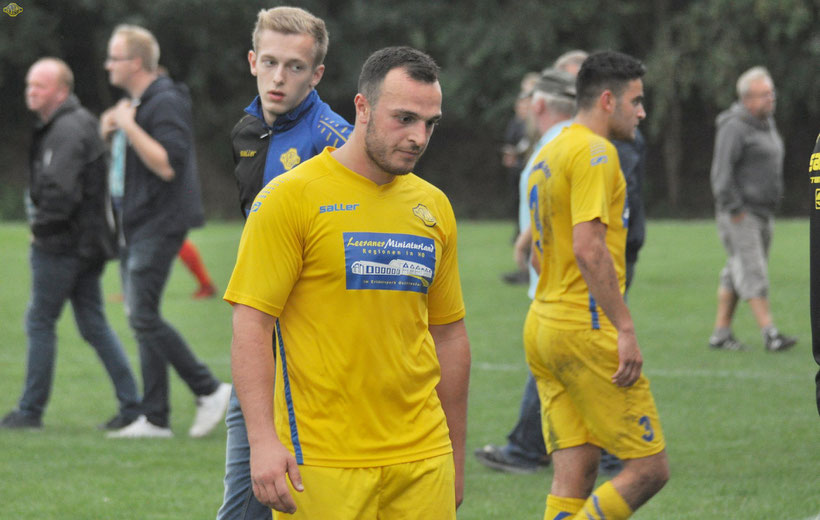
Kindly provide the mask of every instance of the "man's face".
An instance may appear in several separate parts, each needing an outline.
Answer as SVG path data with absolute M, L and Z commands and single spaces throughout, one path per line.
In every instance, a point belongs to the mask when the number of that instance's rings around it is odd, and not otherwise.
M 59 80 L 59 69 L 56 64 L 46 61 L 34 65 L 29 71 L 26 78 L 25 100 L 28 109 L 37 114 L 44 122 L 63 103 L 68 96 L 68 88 Z
M 131 76 L 141 65 L 140 61 L 129 54 L 129 51 L 124 37 L 120 35 L 116 35 L 109 41 L 108 50 L 108 55 L 105 64 L 105 69 L 109 74 L 109 81 L 111 85 L 121 88 L 126 89 Z
M 385 172 L 394 175 L 402 175 L 410 173 L 425 150 L 435 127 L 441 117 L 442 94 L 439 82 L 429 84 L 411 79 L 402 68 L 397 68 L 388 72 L 382 83 L 376 105 L 365 103 L 369 110 L 365 140 L 366 151 L 372 162 Z
M 773 115 L 775 110 L 775 90 L 772 81 L 764 77 L 758 78 L 750 82 L 749 88 L 742 101 L 747 110 L 754 116 L 762 119 Z
M 615 108 L 610 120 L 609 137 L 613 139 L 630 141 L 634 140 L 636 130 L 638 125 L 646 116 L 643 104 L 644 99 L 643 94 L 643 85 L 641 79 L 634 79 L 629 82 L 626 88 L 620 96 L 616 97 Z
M 314 68 L 315 52 L 315 41 L 313 37 L 305 34 L 285 34 L 270 30 L 260 32 L 256 51 L 249 51 L 248 57 L 251 72 L 257 79 L 257 86 L 265 121 L 271 126 L 277 117 L 290 111 L 305 99 L 310 92 L 320 82 L 324 69 L 324 64 Z

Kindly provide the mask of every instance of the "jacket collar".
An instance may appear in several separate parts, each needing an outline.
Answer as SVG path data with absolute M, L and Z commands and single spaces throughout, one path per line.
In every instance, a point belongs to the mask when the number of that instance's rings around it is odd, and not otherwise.
M 277 117 L 272 127 L 268 125 L 265 121 L 259 96 L 256 96 L 249 106 L 245 108 L 245 112 L 257 118 L 261 121 L 265 128 L 277 132 L 282 131 L 294 125 L 307 113 L 308 113 L 319 100 L 318 93 L 314 90 L 312 90 L 301 103 L 288 112 Z

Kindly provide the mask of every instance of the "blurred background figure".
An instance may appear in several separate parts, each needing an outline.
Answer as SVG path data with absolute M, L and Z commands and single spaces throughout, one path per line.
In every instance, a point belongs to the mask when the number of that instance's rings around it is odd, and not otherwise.
M 64 61 L 54 58 L 42 58 L 31 66 L 26 77 L 25 104 L 38 118 L 32 141 L 27 202 L 29 222 L 33 237 L 30 252 L 32 290 L 25 321 L 28 342 L 27 367 L 23 393 L 16 409 L 5 416 L 0 423 L 1 428 L 41 428 L 43 414 L 51 392 L 56 354 L 56 323 L 66 302 L 70 300 L 80 334 L 96 351 L 112 382 L 119 405 L 119 412 L 100 427 L 110 429 L 122 428 L 132 423 L 140 413 L 138 392 L 129 361 L 118 338 L 107 322 L 103 305 L 100 280 L 106 261 L 116 255 L 116 237 L 107 191 L 105 146 L 99 136 L 97 119 L 82 106 L 73 92 L 73 73 Z
M 232 386 L 219 381 L 205 364 L 197 358 L 180 334 L 160 315 L 161 299 L 173 260 L 177 255 L 189 230 L 204 223 L 195 159 L 190 96 L 187 87 L 159 74 L 157 70 L 160 51 L 156 38 L 147 29 L 132 25 L 120 25 L 114 31 L 109 41 L 105 65 L 111 84 L 124 90 L 128 96 L 102 114 L 99 127 L 103 138 L 111 140 L 112 158 L 110 173 L 112 192 L 120 217 L 122 243 L 120 261 L 126 314 L 139 346 L 143 383 L 142 415 L 130 425 L 108 435 L 115 438 L 146 437 L 171 437 L 168 364 L 174 368 L 196 397 L 196 416 L 188 434 L 193 437 L 201 437 L 213 430 L 225 415 Z
M 757 66 L 745 71 L 736 82 L 738 100 L 728 109 L 720 113 L 716 120 L 717 130 L 711 170 L 711 182 L 715 203 L 718 232 L 727 254 L 727 261 L 720 273 L 715 324 L 709 343 L 710 348 L 735 351 L 748 348 L 734 336 L 731 327 L 737 304 L 741 299 L 748 302 L 763 338 L 765 349 L 769 351 L 781 351 L 789 349 L 797 342 L 797 338 L 782 334 L 774 324 L 769 302 L 768 260 L 773 231 L 773 215 L 782 200 L 784 145 L 775 123 L 775 88 L 769 72 L 763 67 Z

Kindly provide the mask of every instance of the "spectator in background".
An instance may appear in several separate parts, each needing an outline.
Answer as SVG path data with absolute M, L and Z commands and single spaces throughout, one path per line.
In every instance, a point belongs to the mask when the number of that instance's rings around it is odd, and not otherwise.
M 535 159 L 542 147 L 549 142 L 570 124 L 575 110 L 575 93 L 574 76 L 562 70 L 551 68 L 543 71 L 533 89 L 530 116 L 534 125 L 542 135 L 520 176 L 520 201 L 519 224 L 522 230 L 516 242 L 516 261 L 523 269 L 527 269 L 532 236 L 529 223 L 530 215 L 527 192 L 527 183 L 535 163 Z M 541 409 L 534 378 L 529 374 L 521 402 L 518 422 L 508 436 L 508 443 L 503 446 L 489 444 L 473 452 L 479 462 L 493 469 L 514 473 L 531 473 L 549 464 L 541 427 Z M 538 276 L 530 266 L 528 296 L 533 299 Z
M 329 38 L 324 21 L 301 9 L 293 7 L 278 7 L 259 11 L 252 37 L 253 49 L 248 52 L 249 71 L 256 79 L 258 93 L 234 128 L 231 134 L 236 179 L 239 190 L 240 208 L 244 217 L 248 215 L 256 195 L 268 182 L 321 152 L 327 146 L 337 147 L 346 141 L 352 126 L 321 100 L 315 88 L 321 80 L 325 69 L 323 62 L 329 45 Z M 226 418 L 227 434 L 223 504 L 217 513 L 217 520 L 270 520 L 271 510 L 256 500 L 251 479 L 250 450 L 246 425 L 238 399 L 233 391 Z
M 505 189 L 507 196 L 505 206 L 512 208 L 517 219 L 519 205 L 518 182 L 521 171 L 532 151 L 535 143 L 541 135 L 533 125 L 529 114 L 534 85 L 539 76 L 539 72 L 527 72 L 520 82 L 520 89 L 514 105 L 514 115 L 509 121 L 505 131 L 504 143 L 501 149 L 501 162 L 504 169 Z M 519 266 L 517 270 L 502 274 L 502 280 L 511 284 L 526 284 L 528 280 L 527 269 Z M 516 219 L 514 237 L 519 234 L 521 230 Z
M 207 366 L 198 359 L 177 331 L 160 316 L 161 297 L 174 259 L 191 227 L 202 225 L 203 218 L 195 160 L 190 96 L 186 87 L 158 74 L 159 46 L 153 35 L 141 26 L 121 25 L 115 29 L 109 42 L 106 66 L 111 84 L 124 90 L 130 96 L 102 114 L 100 124 L 102 137 L 112 140 L 112 194 L 118 202 L 122 234 L 121 265 L 126 312 L 138 343 L 144 384 L 141 416 L 130 425 L 109 435 L 113 437 L 170 437 L 168 364 L 172 366 L 196 396 L 197 408 L 195 420 L 188 433 L 191 437 L 201 437 L 212 431 L 224 416 L 232 386 L 216 379 Z
M 796 342 L 796 338 L 782 334 L 774 324 L 769 303 L 768 259 L 773 230 L 773 214 L 782 198 L 784 145 L 775 125 L 775 88 L 771 77 L 765 68 L 758 66 L 745 71 L 737 81 L 738 101 L 717 116 L 717 131 L 711 170 L 711 183 L 716 206 L 716 216 L 718 231 L 728 257 L 720 274 L 714 330 L 709 340 L 710 348 L 736 351 L 747 348 L 732 333 L 731 325 L 738 301 L 747 300 L 761 332 L 766 350 L 774 352 L 790 349 Z
M 97 132 L 98 120 L 82 106 L 73 92 L 73 73 L 64 61 L 51 57 L 38 60 L 30 67 L 26 79 L 25 101 L 28 108 L 39 118 L 32 141 L 27 209 L 32 235 L 30 258 L 32 273 L 32 293 L 26 316 L 28 346 L 25 386 L 17 407 L 0 421 L 1 428 L 41 428 L 43 415 L 52 388 L 56 347 L 56 324 L 66 301 L 70 301 L 80 334 L 95 349 L 113 384 L 119 405 L 119 412 L 100 427 L 108 429 L 122 428 L 132 423 L 140 414 L 138 390 L 128 359 L 119 340 L 107 322 L 102 301 L 100 278 L 107 260 L 116 255 L 116 236 L 107 191 L 105 146 Z

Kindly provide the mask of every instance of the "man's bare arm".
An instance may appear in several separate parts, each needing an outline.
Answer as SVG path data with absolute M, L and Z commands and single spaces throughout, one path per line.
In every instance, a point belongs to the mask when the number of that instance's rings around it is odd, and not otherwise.
M 612 377 L 613 383 L 622 387 L 633 385 L 640 375 L 642 366 L 642 357 L 637 341 L 631 315 L 621 293 L 613 261 L 606 244 L 607 227 L 598 219 L 577 224 L 573 228 L 573 251 L 579 268 L 595 300 L 601 307 L 618 331 L 619 368 Z
M 468 390 L 471 359 L 470 347 L 463 318 L 453 323 L 442 325 L 430 325 L 429 329 L 435 344 L 441 370 L 441 379 L 437 387 L 437 392 L 447 419 L 453 450 L 456 478 L 456 507 L 463 501 L 464 489 L 464 473 Z
M 249 445 L 251 449 L 251 475 L 254 493 L 261 503 L 278 511 L 289 513 L 295 512 L 296 507 L 287 485 L 287 477 L 298 492 L 302 490 L 301 478 L 295 458 L 280 441 L 275 433 L 273 409 L 273 392 L 275 368 L 272 346 L 272 337 L 276 318 L 251 307 L 235 303 L 233 310 L 233 337 L 231 349 L 232 376 L 247 428 Z

